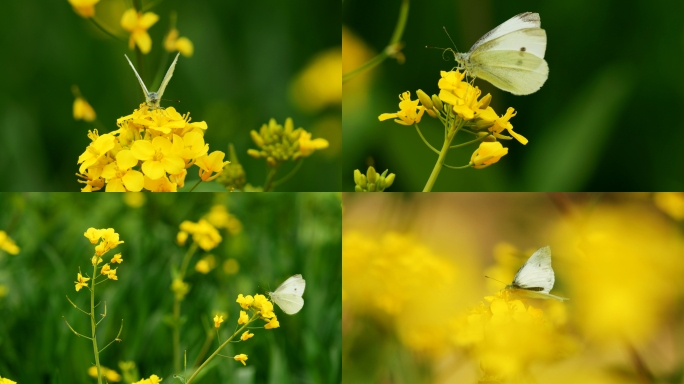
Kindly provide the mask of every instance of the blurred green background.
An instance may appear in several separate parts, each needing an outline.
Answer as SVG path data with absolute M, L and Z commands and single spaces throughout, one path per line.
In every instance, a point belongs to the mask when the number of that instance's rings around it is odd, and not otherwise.
M 353 169 L 365 170 L 372 163 L 380 173 L 387 168 L 398 176 L 389 191 L 420 191 L 425 184 L 437 158 L 421 141 L 414 128 L 399 125 L 391 121 L 378 122 L 378 114 L 397 112 L 400 93 L 410 90 L 415 100 L 417 88 L 429 94 L 438 93 L 439 70 L 450 70 L 456 64 L 443 61 L 439 50 L 427 50 L 425 46 L 450 47 L 451 43 L 441 27 L 446 26 L 460 52 L 467 51 L 479 37 L 516 14 L 529 11 L 539 13 L 548 37 L 546 56 L 550 69 L 548 81 L 538 92 L 528 96 L 514 96 L 479 80 L 475 83 L 486 93 L 492 93 L 494 109 L 501 115 L 511 106 L 519 112 L 511 121 L 516 131 L 530 139 L 527 146 L 508 140 L 509 153 L 498 163 L 484 170 L 443 170 L 432 191 L 651 191 L 684 189 L 684 156 L 679 148 L 684 136 L 683 123 L 677 119 L 662 119 L 662 115 L 674 117 L 684 104 L 684 29 L 680 19 L 684 6 L 682 2 L 594 1 L 476 1 L 436 0 L 428 2 L 412 1 L 404 35 L 406 63 L 402 65 L 393 60 L 386 60 L 366 78 L 356 78 L 344 84 L 343 130 L 344 134 L 343 190 L 353 191 Z M 351 0 L 343 3 L 343 25 L 377 53 L 390 41 L 399 12 L 400 0 L 357 1 Z M 442 125 L 425 114 L 420 126 L 427 139 L 439 149 L 443 140 Z M 475 146 L 449 152 L 446 163 L 456 166 L 467 164 Z M 353 70 L 348 64 L 359 51 L 357 42 L 343 38 L 344 73 Z
M 341 107 L 339 102 L 314 108 L 296 102 L 291 85 L 319 53 L 340 49 L 339 5 L 309 0 L 245 2 L 215 0 L 198 2 L 141 0 L 143 8 L 160 15 L 159 21 L 149 29 L 152 40 L 152 51 L 144 57 L 143 77 L 149 89 L 159 67 L 166 71 L 173 57 L 163 50 L 163 39 L 169 30 L 171 11 L 177 12 L 177 30 L 194 43 L 194 56 L 180 57 L 173 77 L 163 97 L 170 99 L 179 99 L 181 103 L 163 102 L 162 106 L 175 106 L 181 113 L 190 112 L 193 121 L 207 121 L 208 127 L 205 138 L 211 149 L 228 153 L 228 143 L 234 143 L 251 185 L 263 185 L 267 170 L 264 161 L 247 157 L 247 149 L 255 147 L 248 133 L 274 118 L 281 124 L 290 116 L 296 125 L 330 141 L 329 148 L 316 153 L 306 160 L 294 179 L 278 187 L 279 191 L 340 191 Z M 117 129 L 116 119 L 129 114 L 144 101 L 141 89 L 123 54 L 128 55 L 139 69 L 135 52 L 128 49 L 128 33 L 120 28 L 121 14 L 133 5 L 130 0 L 102 0 L 95 6 L 96 17 L 101 23 L 122 34 L 124 39 L 116 40 L 104 34 L 89 21 L 78 16 L 66 0 L 52 1 L 27 0 L 6 5 L 3 13 L 7 21 L 0 26 L 0 37 L 7 59 L 0 62 L 0 164 L 0 191 L 78 191 L 82 185 L 76 182 L 77 160 L 90 141 L 86 136 L 88 129 L 98 128 L 101 134 Z M 94 108 L 102 125 L 73 120 L 71 85 L 78 85 L 83 95 Z M 197 167 L 192 167 L 187 180 L 197 179 Z M 283 177 L 290 168 L 288 163 L 278 174 Z M 320 79 L 322 83 L 339 80 L 335 78 Z
M 256 329 L 254 337 L 246 342 L 231 344 L 222 352 L 229 356 L 245 352 L 249 357 L 246 368 L 231 359 L 215 359 L 200 383 L 332 383 L 341 381 L 341 200 L 339 194 L 206 194 L 180 198 L 170 194 L 148 197 L 139 209 L 126 205 L 122 195 L 28 194 L 0 194 L 0 228 L 8 233 L 22 250 L 16 257 L 0 252 L 0 283 L 6 291 L 0 302 L 0 375 L 21 383 L 86 383 L 97 382 L 85 373 L 94 362 L 92 344 L 70 332 L 63 320 L 63 315 L 77 331 L 90 334 L 89 319 L 69 304 L 66 294 L 78 305 L 87 309 L 90 295 L 86 289 L 75 293 L 74 284 L 79 265 L 84 272 L 89 270 L 93 247 L 82 234 L 89 228 L 114 228 L 124 242 L 107 256 L 120 251 L 124 261 L 118 269 L 119 280 L 98 285 L 95 299 L 107 301 L 107 316 L 97 329 L 101 348 L 117 335 L 122 317 L 125 321 L 120 343 L 115 343 L 99 355 L 102 365 L 120 371 L 117 366 L 120 361 L 134 361 L 144 378 L 156 374 L 173 384 L 171 328 L 164 322 L 172 310 L 171 265 L 178 265 L 189 245 L 182 247 L 174 243 L 179 224 L 185 220 L 197 221 L 216 204 L 224 205 L 244 225 L 241 232 L 232 236 L 221 230 L 223 242 L 211 252 L 217 259 L 217 267 L 206 275 L 195 272 L 194 264 L 207 253 L 197 252 L 192 260 L 186 280 L 192 287 L 180 309 L 185 322 L 181 330 L 181 348 L 187 349 L 188 367 L 192 366 L 205 342 L 207 329 L 213 332 L 213 315 L 217 311 L 229 314 L 221 328 L 223 341 L 234 329 L 240 309 L 235 301 L 238 294 L 264 293 L 275 288 L 293 274 L 301 273 L 307 282 L 303 311 L 291 316 L 275 308 L 281 328 L 270 330 Z M 240 265 L 237 274 L 227 274 L 223 265 L 231 257 Z M 210 354 L 217 346 L 214 332 Z

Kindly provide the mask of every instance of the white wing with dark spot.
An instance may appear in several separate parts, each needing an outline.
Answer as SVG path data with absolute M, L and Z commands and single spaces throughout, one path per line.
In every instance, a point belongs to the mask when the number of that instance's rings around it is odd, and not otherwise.
M 289 278 L 278 287 L 274 292 L 270 292 L 269 295 L 274 302 L 287 314 L 294 314 L 300 311 L 304 304 L 302 296 L 305 290 L 306 282 L 299 273 Z
M 514 16 L 505 22 L 501 24 L 484 35 L 471 47 L 470 52 L 472 52 L 477 49 L 480 45 L 512 32 L 523 29 L 536 28 L 540 28 L 540 18 L 538 13 L 525 12 Z
M 551 265 L 551 252 L 549 246 L 545 246 L 536 251 L 518 271 L 515 276 L 512 285 L 523 289 L 538 288 L 542 288 L 540 292 L 548 294 L 553 287 L 555 280 L 554 272 Z

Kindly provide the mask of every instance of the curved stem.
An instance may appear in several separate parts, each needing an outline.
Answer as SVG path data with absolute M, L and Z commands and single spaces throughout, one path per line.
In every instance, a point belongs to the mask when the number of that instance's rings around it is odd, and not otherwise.
M 440 151 L 439 151 L 430 144 L 424 137 L 417 124 L 414 124 L 418 133 L 423 141 L 431 150 L 439 155 L 440 153 Z
M 202 181 L 201 177 L 198 181 L 188 192 L 192 192 Z
M 285 176 L 278 180 L 272 182 L 272 187 L 275 187 L 289 180 L 293 175 L 297 173 L 303 163 L 303 159 L 299 159 L 295 167 Z
M 273 167 L 275 168 L 271 168 L 268 174 L 265 182 L 263 191 L 266 192 L 272 191 L 271 190 L 273 186 L 273 180 L 277 171 L 277 168 Z
M 230 337 L 222 344 L 218 347 L 216 351 L 203 362 L 200 366 L 187 381 L 186 384 L 190 384 L 195 377 L 213 358 L 217 356 L 222 349 L 237 335 L 243 330 L 252 322 L 256 320 L 257 316 L 256 313 L 250 320 L 239 329 Z
M 471 165 L 470 163 L 464 166 L 456 167 L 458 166 L 451 166 L 447 164 L 443 164 L 444 167 L 452 169 L 466 169 L 471 167 Z
M 448 131 L 441 151 L 439 155 L 438 159 L 428 180 L 422 192 L 430 192 L 435 183 L 443 165 L 447 154 L 450 148 L 450 145 L 453 139 L 461 128 L 463 124 L 463 120 L 456 120 L 453 127 Z M 458 125 L 456 126 L 457 121 Z
M 343 75 L 342 83 L 344 83 L 361 73 L 373 68 L 378 65 L 387 58 L 390 57 L 390 52 L 394 51 L 394 46 L 399 43 L 403 34 L 408 16 L 410 0 L 403 0 L 400 9 L 399 15 L 396 26 L 389 43 L 382 52 L 359 67 Z
M 89 18 L 89 20 L 99 29 L 104 33 L 109 36 L 115 39 L 116 40 L 121 40 L 122 38 L 118 36 L 106 28 L 99 22 L 93 17 Z
M 491 132 L 490 134 L 487 134 L 487 135 L 480 138 L 476 139 L 463 143 L 451 146 L 450 148 L 457 148 L 469 145 L 470 144 L 478 142 L 483 140 L 487 137 L 491 136 Z

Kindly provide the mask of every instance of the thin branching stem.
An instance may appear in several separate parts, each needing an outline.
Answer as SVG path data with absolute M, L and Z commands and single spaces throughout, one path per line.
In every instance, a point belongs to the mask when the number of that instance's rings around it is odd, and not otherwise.
M 419 135 L 425 144 L 434 152 L 439 155 L 440 153 L 440 151 L 433 147 L 424 137 L 418 125 L 419 124 L 414 124 L 417 131 Z
M 77 332 L 73 329 L 63 315 L 63 318 L 65 322 L 71 331 L 78 336 L 91 340 L 92 340 L 91 338 L 81 334 Z
M 72 306 L 82 312 L 88 316 L 91 314 L 79 308 L 76 304 L 72 302 L 68 296 L 68 294 L 66 297 L 68 301 L 72 304 Z
M 273 181 L 271 186 L 274 188 L 275 187 L 282 184 L 287 181 L 293 176 L 294 176 L 301 167 L 303 163 L 303 159 L 298 159 L 297 163 L 293 169 L 285 176 L 280 179 Z
M 114 341 L 121 341 L 121 339 L 119 339 L 119 337 L 121 334 L 123 327 L 123 320 L 122 318 L 121 326 L 119 331 L 116 337 L 108 344 L 99 351 L 100 352 L 104 351 L 107 347 L 111 345 Z

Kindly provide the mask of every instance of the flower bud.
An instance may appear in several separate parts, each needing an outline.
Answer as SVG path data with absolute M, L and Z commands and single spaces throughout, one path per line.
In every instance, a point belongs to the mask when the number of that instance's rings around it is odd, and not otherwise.
M 432 97 L 432 101 L 435 108 L 439 111 L 444 111 L 442 102 L 437 95 L 433 94 Z
M 429 96 L 426 93 L 419 89 L 419 90 L 416 91 L 418 98 L 423 106 L 429 111 L 433 110 L 433 103 Z

